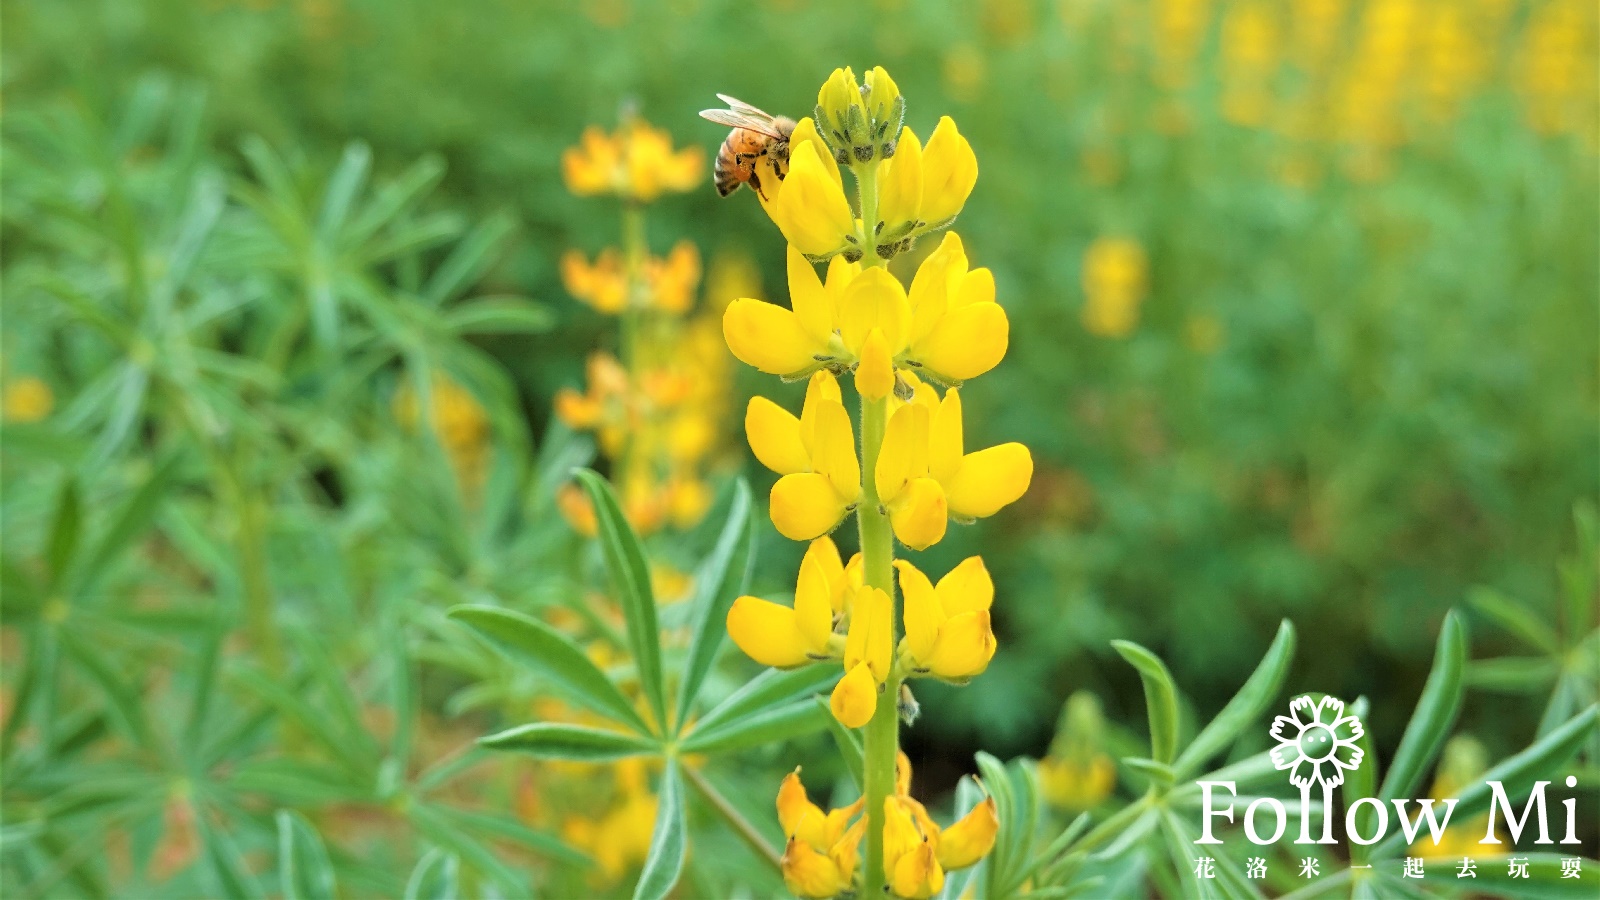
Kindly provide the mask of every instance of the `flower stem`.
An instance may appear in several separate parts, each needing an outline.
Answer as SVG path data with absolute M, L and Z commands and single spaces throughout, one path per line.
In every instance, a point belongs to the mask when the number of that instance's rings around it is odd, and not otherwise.
M 782 872 L 782 863 L 780 855 L 774 851 L 766 839 L 705 777 L 694 766 L 684 764 L 680 769 L 689 783 L 698 790 L 711 806 L 758 855 L 772 866 L 775 871 Z
M 893 792 L 898 744 L 898 715 L 899 677 L 891 672 L 878 699 L 873 716 L 864 729 L 864 791 L 867 822 L 863 898 L 881 898 L 884 889 L 883 846 L 884 802 Z M 865 584 L 884 590 L 893 600 L 894 594 L 892 575 L 893 543 L 888 518 L 879 501 L 874 474 L 884 435 L 888 411 L 887 397 L 876 400 L 863 400 L 861 408 L 863 499 L 857 511 Z M 899 617 L 891 612 L 891 648 L 898 643 L 894 624 Z

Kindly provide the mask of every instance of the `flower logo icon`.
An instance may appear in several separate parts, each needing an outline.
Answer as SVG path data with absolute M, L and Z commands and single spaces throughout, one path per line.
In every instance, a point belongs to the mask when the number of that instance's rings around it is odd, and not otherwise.
M 1344 701 L 1326 695 L 1318 703 L 1309 695 L 1303 695 L 1290 702 L 1289 715 L 1276 717 L 1270 729 L 1270 736 L 1279 743 L 1269 754 L 1276 769 L 1290 769 L 1290 783 L 1304 789 L 1319 781 L 1327 789 L 1343 783 L 1345 771 L 1354 771 L 1362 763 L 1363 751 L 1355 744 L 1363 735 L 1363 726 L 1354 714 L 1346 714 Z

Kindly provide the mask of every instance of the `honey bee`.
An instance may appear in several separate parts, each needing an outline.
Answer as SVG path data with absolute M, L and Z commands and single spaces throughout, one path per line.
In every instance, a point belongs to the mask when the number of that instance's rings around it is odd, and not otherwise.
M 725 197 L 746 183 L 765 200 L 757 167 L 763 156 L 769 160 L 775 177 L 781 181 L 787 174 L 789 162 L 789 141 L 796 124 L 795 120 L 782 116 L 774 116 L 727 95 L 717 94 L 718 98 L 728 104 L 729 108 L 704 110 L 700 114 L 704 119 L 733 128 L 720 147 L 714 165 L 714 184 L 720 196 Z

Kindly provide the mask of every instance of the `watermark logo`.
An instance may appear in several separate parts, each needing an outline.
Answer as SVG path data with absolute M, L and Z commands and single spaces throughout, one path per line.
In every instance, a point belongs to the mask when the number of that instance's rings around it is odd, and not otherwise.
M 1329 790 L 1343 783 L 1346 771 L 1355 771 L 1362 764 L 1363 752 L 1357 744 L 1365 732 L 1357 716 L 1347 713 L 1343 700 L 1325 695 L 1318 703 L 1309 695 L 1303 695 L 1291 701 L 1288 715 L 1276 716 L 1268 733 L 1279 744 L 1269 753 L 1276 770 L 1290 770 L 1289 782 L 1301 789 L 1303 800 L 1308 800 L 1313 783 Z

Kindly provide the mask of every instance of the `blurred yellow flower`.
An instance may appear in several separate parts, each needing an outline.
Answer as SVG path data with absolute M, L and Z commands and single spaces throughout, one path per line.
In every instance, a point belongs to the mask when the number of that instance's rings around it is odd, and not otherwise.
M 9 382 L 0 395 L 0 407 L 3 411 L 4 422 L 29 423 L 40 421 L 49 415 L 54 406 L 54 395 L 48 385 L 41 379 L 31 376 L 23 376 Z
M 1442 803 L 1446 799 L 1459 796 L 1462 791 L 1477 782 L 1488 768 L 1487 749 L 1478 741 L 1469 735 L 1456 735 L 1449 740 L 1442 751 L 1436 776 L 1429 792 L 1430 797 Z M 1488 817 L 1486 813 L 1466 821 L 1457 822 L 1445 830 L 1443 839 L 1435 844 L 1430 833 L 1424 828 L 1415 842 L 1410 845 L 1410 853 L 1422 858 L 1458 860 L 1467 857 L 1479 858 L 1504 854 L 1505 845 L 1479 844 L 1487 829 Z
M 1105 740 L 1104 718 L 1098 698 L 1086 691 L 1078 691 L 1069 697 L 1063 708 L 1049 752 L 1038 764 L 1038 774 L 1042 793 L 1051 804 L 1070 812 L 1080 812 L 1095 809 L 1110 796 L 1116 785 L 1116 769 L 1114 761 L 1104 748 Z
M 639 289 L 632 305 L 675 313 L 686 313 L 693 304 L 701 272 L 699 250 L 690 241 L 680 241 L 665 258 L 647 257 L 641 262 L 638 278 Z M 563 254 L 560 265 L 563 282 L 569 293 L 602 313 L 613 315 L 620 314 L 630 306 L 628 273 L 620 254 L 613 248 L 606 248 L 590 264 L 580 252 L 572 250 Z
M 665 192 L 683 192 L 695 188 L 704 176 L 704 152 L 694 145 L 674 152 L 669 134 L 637 118 L 625 123 L 612 135 L 595 126 L 587 128 L 576 146 L 567 149 L 562 155 L 562 167 L 568 190 L 579 196 L 611 194 L 636 202 L 652 202 Z
M 1092 242 L 1085 253 L 1082 270 L 1082 285 L 1086 299 L 1082 312 L 1082 321 L 1089 332 L 1101 337 L 1120 338 L 1129 335 L 1137 325 L 1140 306 L 1147 290 L 1148 264 L 1144 248 L 1131 238 L 1101 237 Z
M 430 375 L 429 398 L 429 424 L 434 430 L 451 463 L 463 492 L 474 500 L 487 475 L 487 461 L 491 431 L 487 412 L 471 392 L 443 372 L 435 371 Z M 397 421 L 406 429 L 417 430 L 420 424 L 417 400 L 412 380 L 401 381 L 393 397 L 392 408 Z
M 571 844 L 589 853 L 598 864 L 591 880 L 598 884 L 616 883 L 633 867 L 643 862 L 650 848 L 659 801 L 648 790 L 646 764 L 642 759 L 624 759 L 615 764 L 618 798 L 608 810 L 596 817 L 571 816 L 563 823 L 562 836 Z

